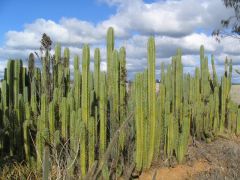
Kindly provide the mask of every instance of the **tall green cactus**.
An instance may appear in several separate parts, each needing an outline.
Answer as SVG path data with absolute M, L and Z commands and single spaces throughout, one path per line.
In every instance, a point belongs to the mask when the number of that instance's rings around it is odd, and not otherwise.
M 81 105 L 82 109 L 82 119 L 86 126 L 87 127 L 88 122 L 90 113 L 89 108 L 90 107 L 89 104 L 89 72 L 90 56 L 90 52 L 88 44 L 83 46 L 82 63 L 82 95 L 81 99 L 82 101 Z
M 55 57 L 53 65 L 53 80 L 54 88 L 56 88 L 60 86 L 59 82 L 58 78 L 59 80 L 58 74 L 59 76 L 60 71 L 59 73 L 60 69 L 58 67 L 62 65 L 60 65 L 61 63 L 61 46 L 58 42 L 55 47 L 55 52 L 54 57 Z
M 96 98 L 99 99 L 99 94 L 100 78 L 100 49 L 98 48 L 96 48 L 94 54 L 94 89 L 96 94 Z
M 94 163 L 95 159 L 95 138 L 96 126 L 95 117 L 91 116 L 89 120 L 88 135 L 89 139 L 88 137 L 88 145 L 89 149 L 88 152 L 89 156 L 88 165 L 89 169 L 91 169 Z
M 80 108 L 81 106 L 81 75 L 79 69 L 79 58 L 80 57 L 76 56 L 74 58 L 74 93 L 75 103 L 76 109 Z
M 100 133 L 99 137 L 100 143 L 99 141 L 100 146 L 99 151 L 100 157 L 102 157 L 106 149 L 107 145 L 107 93 L 106 74 L 103 72 L 101 72 L 100 75 L 100 82 L 101 80 L 100 86 L 99 106 L 99 110 L 100 128 Z
M 30 138 L 29 134 L 30 126 L 30 115 L 31 117 L 30 113 L 31 109 L 30 111 L 30 107 L 28 103 L 26 103 L 25 106 L 25 120 L 23 124 L 23 131 L 24 145 L 25 157 L 28 163 L 30 163 Z
M 81 170 L 82 176 L 85 176 L 86 174 L 87 161 L 88 159 L 86 151 L 87 138 L 87 134 L 86 130 L 88 129 L 88 125 L 90 114 L 90 105 L 89 92 L 90 94 L 89 87 L 89 72 L 90 56 L 90 52 L 88 44 L 83 46 L 82 63 L 82 95 L 81 99 L 82 103 L 81 102 L 82 114 L 82 119 L 83 123 L 82 127 L 83 131 L 81 134 L 80 143 L 80 148 L 81 156 L 80 154 Z
M 122 47 L 120 48 L 119 57 L 119 61 L 120 65 L 119 72 L 120 70 L 119 77 L 120 75 L 119 84 L 119 93 L 120 91 L 119 100 L 120 101 L 119 103 L 120 109 L 119 107 L 120 115 L 120 123 L 121 125 L 124 121 L 126 117 L 127 111 L 127 93 L 126 82 L 127 78 L 126 63 L 126 51 L 124 47 Z M 120 146 L 122 150 L 124 147 L 125 141 L 125 137 L 123 132 L 121 135 L 120 133 Z
M 87 140 L 86 142 L 87 137 L 87 133 L 86 129 L 87 131 L 86 125 L 84 121 L 82 121 L 80 127 L 81 130 L 80 135 L 80 162 L 81 174 L 83 178 L 86 175 L 87 171 L 87 162 L 88 158 L 87 153 Z
M 14 97 L 13 99 L 14 94 L 13 96 L 14 90 L 13 86 L 14 80 L 14 62 L 13 60 L 9 60 L 7 64 L 7 82 L 9 89 L 9 101 L 8 99 L 9 103 L 8 102 L 9 106 L 12 105 L 13 105 L 14 101 L 13 102 Z
M 114 31 L 112 27 L 110 27 L 107 32 L 107 81 L 109 82 L 108 87 L 108 95 L 110 95 L 112 90 L 111 88 L 112 76 L 112 69 L 113 59 L 112 61 L 113 53 L 112 55 L 114 48 Z
M 49 110 L 48 114 L 49 112 L 48 118 L 49 116 L 49 128 L 50 138 L 50 142 L 53 143 L 54 141 L 54 137 L 56 125 L 55 120 L 55 106 L 54 102 L 50 102 L 49 106 Z
M 64 59 L 63 64 L 65 68 L 68 68 L 70 63 L 69 64 L 70 58 L 70 53 L 69 48 L 65 48 L 64 51 Z
M 70 71 L 69 67 L 70 63 L 70 53 L 69 48 L 65 48 L 64 51 L 64 59 L 63 63 L 64 69 L 64 96 L 67 97 L 67 95 L 70 90 Z
M 65 97 L 63 97 L 62 100 L 60 107 L 61 119 L 61 126 L 62 138 L 66 141 L 68 140 L 69 134 L 69 126 L 70 112 L 69 105 L 67 101 L 67 98 Z
M 20 65 L 20 61 L 15 61 L 14 64 L 14 108 L 16 108 L 17 110 L 18 106 L 18 97 L 20 89 L 20 81 L 19 76 L 20 78 L 20 73 L 21 69 L 20 71 L 21 66 Z
M 155 141 L 156 123 L 156 88 L 155 69 L 155 55 L 156 57 L 155 50 L 155 42 L 154 37 L 150 37 L 148 41 L 148 103 L 148 111 L 149 125 L 150 133 L 149 152 L 148 167 L 150 167 L 153 158 Z
M 142 168 L 143 162 L 143 154 L 144 138 L 143 119 L 143 102 L 141 97 L 143 96 L 143 75 L 141 74 L 137 74 L 135 78 L 135 82 L 134 86 L 135 92 L 135 118 L 136 136 L 136 168 L 139 172 Z M 144 153 L 146 153 L 145 151 Z
M 31 82 L 34 75 L 35 64 L 34 55 L 33 53 L 30 53 L 28 61 L 28 71 L 30 80 Z
M 111 122 L 110 127 L 111 125 L 111 130 L 110 134 L 112 138 L 114 133 L 118 128 L 119 126 L 119 56 L 117 51 L 115 49 L 113 52 L 113 57 L 112 70 L 113 70 L 111 78 L 112 78 L 112 85 L 111 83 L 112 89 L 112 98 L 111 111 L 110 116 Z

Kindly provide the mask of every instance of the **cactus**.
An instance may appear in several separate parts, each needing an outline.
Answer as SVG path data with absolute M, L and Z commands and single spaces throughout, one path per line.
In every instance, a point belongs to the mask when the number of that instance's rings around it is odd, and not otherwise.
M 43 157 L 43 163 L 42 167 L 43 173 L 43 180 L 47 180 L 49 179 L 50 163 L 50 159 L 49 161 L 50 157 L 50 153 L 49 146 L 46 145 L 44 148 Z
M 142 168 L 143 160 L 143 148 L 144 142 L 143 138 L 144 134 L 143 123 L 143 105 L 142 98 L 139 97 L 142 97 L 143 93 L 142 88 L 143 90 L 143 83 L 142 85 L 143 79 L 143 78 L 142 74 L 137 74 L 135 78 L 135 82 L 134 86 L 135 90 L 135 98 L 136 96 L 135 103 L 135 117 L 136 135 L 136 168 L 139 172 Z
M 120 92 L 119 99 L 120 103 L 119 101 L 120 108 L 119 110 L 120 112 L 120 123 L 121 125 L 124 121 L 126 117 L 127 111 L 127 97 L 126 80 L 127 76 L 126 65 L 126 52 L 124 47 L 123 47 L 121 48 L 120 49 L 119 56 L 120 70 L 119 68 L 120 73 L 119 74 L 120 78 L 119 83 L 120 83 L 119 92 Z M 124 147 L 125 139 L 124 134 L 123 132 L 120 136 L 120 146 L 122 150 Z
M 65 48 L 64 51 L 64 57 L 63 64 L 65 68 L 69 68 L 69 67 L 70 53 L 69 48 Z
M 30 53 L 28 60 L 28 72 L 30 81 L 32 81 L 32 79 L 34 75 L 35 64 L 34 55 L 33 53 Z
M 67 95 L 70 90 L 70 72 L 69 65 L 70 57 L 70 53 L 69 48 L 65 48 L 64 51 L 64 59 L 63 63 L 64 71 L 64 96 L 67 97 Z
M 89 47 L 88 45 L 84 45 L 83 49 L 82 66 L 82 99 L 81 97 L 82 103 L 81 102 L 82 112 L 82 119 L 86 126 L 87 127 L 88 122 L 90 113 L 89 108 L 90 107 L 89 104 L 89 72 L 90 56 L 90 52 Z
M 74 58 L 74 94 L 76 109 L 80 108 L 81 106 L 81 75 L 79 69 L 79 58 L 80 57 L 76 56 Z
M 237 111 L 237 115 L 236 128 L 236 135 L 239 135 L 240 133 L 240 111 L 239 107 Z
M 111 108 L 110 118 L 111 122 L 110 124 L 111 132 L 110 130 L 110 135 L 112 138 L 115 131 L 116 131 L 119 126 L 119 58 L 118 53 L 115 49 L 113 52 L 113 57 L 112 70 L 113 70 L 111 78 L 112 80 L 112 85 L 111 83 L 112 89 L 112 101 L 111 106 L 113 106 L 109 108 Z
M 20 61 L 15 61 L 14 64 L 14 108 L 16 108 L 17 110 L 18 106 L 18 97 L 20 89 L 19 90 L 20 86 L 20 79 L 19 81 L 20 74 L 20 70 L 21 66 L 20 65 Z
M 26 103 L 25 106 L 25 120 L 23 124 L 23 131 L 24 145 L 25 157 L 28 163 L 30 163 L 30 140 L 29 136 L 30 120 L 30 107 L 28 103 Z
M 89 140 L 88 143 L 89 150 L 88 151 L 89 155 L 88 166 L 90 170 L 93 165 L 95 160 L 95 135 L 96 129 L 95 125 L 96 127 L 95 117 L 91 116 L 89 120 L 88 134 L 89 138 L 87 139 Z
M 100 52 L 99 48 L 96 48 L 94 54 L 94 89 L 96 93 L 96 98 L 99 99 L 99 94 L 100 78 Z
M 42 57 L 42 67 L 43 65 L 42 74 L 42 78 L 41 83 L 42 83 L 41 85 L 42 93 L 46 94 L 48 101 L 49 101 L 51 93 L 50 90 L 50 71 L 49 67 L 50 61 L 50 56 L 48 51 L 46 51 L 46 53 L 44 57 Z
M 150 37 L 148 41 L 148 103 L 148 111 L 149 125 L 150 133 L 149 152 L 148 167 L 150 167 L 153 158 L 155 141 L 156 123 L 156 90 L 155 67 L 155 55 L 156 57 L 155 50 L 155 45 L 154 38 L 152 37 Z
M 81 129 L 80 134 L 80 160 L 81 174 L 83 178 L 86 175 L 87 171 L 87 159 L 88 161 L 87 152 L 86 140 L 87 138 L 86 125 L 84 121 L 82 123 L 81 121 L 80 127 L 80 131 Z
M 53 67 L 53 82 L 54 88 L 56 88 L 60 86 L 58 78 L 58 74 L 59 70 L 58 67 L 60 66 L 61 60 L 61 46 L 58 42 L 55 47 L 55 57 Z
M 55 119 L 55 106 L 54 102 L 50 102 L 49 106 L 49 110 L 48 114 L 49 112 L 48 118 L 49 116 L 49 128 L 50 138 L 50 142 L 53 143 L 54 141 L 54 135 L 56 126 Z
M 148 117 L 148 94 L 146 92 L 148 92 L 148 70 L 145 70 L 143 74 L 143 89 L 142 91 L 144 92 L 143 95 L 143 131 L 143 150 L 143 168 L 147 168 L 148 164 L 148 160 L 149 156 L 148 155 L 149 145 L 150 131 Z
M 8 101 L 9 107 L 11 104 L 12 106 L 14 102 L 13 101 L 13 94 L 14 90 L 13 86 L 14 80 L 14 62 L 13 60 L 9 60 L 7 64 L 7 82 L 9 89 L 9 103 Z
M 63 58 L 61 56 L 61 44 L 56 44 L 54 57 L 48 49 L 41 58 L 42 62 L 42 69 L 35 67 L 33 53 L 29 55 L 28 68 L 23 67 L 22 60 L 9 60 L 7 66 L 4 70 L 4 78 L 0 90 L 0 155 L 15 155 L 18 151 L 18 156 L 25 159 L 31 166 L 35 155 L 31 151 L 34 145 L 36 152 L 36 163 L 38 171 L 43 169 L 43 175 L 46 179 L 50 167 L 46 159 L 55 152 L 48 148 L 49 143 L 58 151 L 62 143 L 66 143 L 65 149 L 71 156 L 60 159 L 66 162 L 66 166 L 74 165 L 67 172 L 74 173 L 78 161 L 80 165 L 81 178 L 85 178 L 95 164 L 95 160 L 104 159 L 98 166 L 103 168 L 101 174 L 105 178 L 115 178 L 113 174 L 122 174 L 122 162 L 134 160 L 136 164 L 136 170 L 140 171 L 150 167 L 153 161 L 158 159 L 163 151 L 163 158 L 171 158 L 175 156 L 179 163 L 184 162 L 184 158 L 187 151 L 189 136 L 196 136 L 196 138 L 209 141 L 213 136 L 226 131 L 240 135 L 240 111 L 238 105 L 231 100 L 230 95 L 232 76 L 232 61 L 227 59 L 225 63 L 225 71 L 223 77 L 218 77 L 213 56 L 211 57 L 212 75 L 210 75 L 207 56 L 204 55 L 204 47 L 200 46 L 200 68 L 195 68 L 195 74 L 191 76 L 183 72 L 182 53 L 179 48 L 165 72 L 164 64 L 161 65 L 161 81 L 159 85 L 159 91 L 156 91 L 155 72 L 155 45 L 154 38 L 150 37 L 148 41 L 148 67 L 144 72 L 136 74 L 133 86 L 129 83 L 127 89 L 126 52 L 124 46 L 118 51 L 114 49 L 114 33 L 113 28 L 109 28 L 107 34 L 107 72 L 100 72 L 100 50 L 96 48 L 94 54 L 94 72 L 90 72 L 90 50 L 88 45 L 83 45 L 82 58 L 82 72 L 79 68 L 79 56 L 74 56 L 74 69 L 72 83 L 70 81 L 70 50 L 65 47 Z M 134 113 L 134 121 L 125 124 L 128 114 Z M 113 160 L 111 170 L 106 162 Z M 129 151 L 135 145 L 135 152 Z M 33 136 L 29 133 L 34 131 Z
M 62 100 L 60 107 L 61 123 L 61 129 L 62 137 L 66 142 L 69 136 L 69 126 L 70 112 L 69 105 L 67 101 L 67 98 L 65 97 L 63 97 Z
M 112 27 L 110 27 L 107 32 L 107 81 L 109 82 L 108 87 L 108 95 L 110 95 L 112 90 L 111 91 L 112 75 L 112 66 L 113 62 L 112 58 L 113 54 L 112 55 L 114 48 L 114 31 Z
M 101 85 L 100 83 L 99 106 L 99 110 L 100 128 L 100 135 L 99 139 L 100 143 L 100 148 L 99 152 L 101 158 L 102 157 L 106 149 L 107 143 L 107 96 L 106 91 L 107 93 L 106 84 L 106 74 L 103 72 L 100 73 L 100 77 Z
M 82 126 L 82 130 L 80 138 L 80 149 L 81 155 L 80 160 L 82 177 L 86 175 L 87 159 L 88 159 L 87 156 L 86 150 L 87 151 L 86 147 L 87 139 L 87 134 L 86 130 L 88 129 L 88 123 L 90 114 L 89 89 L 89 71 L 90 55 L 90 51 L 88 45 L 84 45 L 83 49 L 82 66 L 82 96 L 81 100 L 82 100 L 81 106 L 82 110 L 81 109 L 83 125 Z

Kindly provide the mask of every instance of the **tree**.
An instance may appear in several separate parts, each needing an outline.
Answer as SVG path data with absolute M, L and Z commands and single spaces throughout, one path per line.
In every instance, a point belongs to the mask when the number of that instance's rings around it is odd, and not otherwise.
M 231 37 L 235 38 L 240 39 L 240 0 L 222 0 L 226 8 L 230 8 L 234 10 L 234 15 L 231 16 L 226 19 L 221 20 L 222 29 L 215 29 L 212 34 L 214 36 L 215 36 L 217 41 L 220 41 L 220 38 L 227 37 Z

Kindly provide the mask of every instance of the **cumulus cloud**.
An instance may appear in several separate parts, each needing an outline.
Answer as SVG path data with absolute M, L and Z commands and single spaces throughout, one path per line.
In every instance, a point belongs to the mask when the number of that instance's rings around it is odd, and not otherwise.
M 117 7 L 116 13 L 109 16 L 109 18 L 97 23 L 94 23 L 74 18 L 62 18 L 57 22 L 45 19 L 37 19 L 31 23 L 25 24 L 22 31 L 17 31 L 11 30 L 6 33 L 6 40 L 2 48 L 0 46 L 0 74 L 3 70 L 4 64 L 8 58 L 20 58 L 25 60 L 30 52 L 35 51 L 39 48 L 42 33 L 47 33 L 54 42 L 60 42 L 64 47 L 69 46 L 72 55 L 75 54 L 81 56 L 81 49 L 83 44 L 87 43 L 91 45 L 91 69 L 93 65 L 93 56 L 95 47 L 100 47 L 102 60 L 101 69 L 106 71 L 106 56 L 105 39 L 107 28 L 111 26 L 114 28 L 116 37 L 116 48 L 120 48 L 121 46 L 125 46 L 127 50 L 127 65 L 129 77 L 132 78 L 135 72 L 144 70 L 147 65 L 147 42 L 149 35 L 154 35 L 156 42 L 156 62 L 157 74 L 159 74 L 160 65 L 162 62 L 171 63 L 171 58 L 176 52 L 177 48 L 181 48 L 183 53 L 182 59 L 186 72 L 194 72 L 194 67 L 199 65 L 199 51 L 200 45 L 204 45 L 207 56 L 214 53 L 219 73 L 221 74 L 224 60 L 226 56 L 233 59 L 234 68 L 240 64 L 240 50 L 239 41 L 226 38 L 218 43 L 211 37 L 210 32 L 215 28 L 220 27 L 220 20 L 231 15 L 234 12 L 225 8 L 222 2 L 218 0 L 198 0 L 174 0 L 158 1 L 151 3 L 146 3 L 142 0 L 97 0 L 100 2 Z M 233 78 L 237 79 L 236 73 Z M 72 63 L 73 55 L 70 59 Z

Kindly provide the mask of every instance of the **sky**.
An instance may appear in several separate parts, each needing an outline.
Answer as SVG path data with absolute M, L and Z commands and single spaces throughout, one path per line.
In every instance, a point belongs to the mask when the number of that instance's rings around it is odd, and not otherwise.
M 71 57 L 78 54 L 81 58 L 81 51 L 83 43 L 88 43 L 91 48 L 91 58 L 93 58 L 94 48 L 99 47 L 101 51 L 102 60 L 101 65 L 101 70 L 106 70 L 106 53 L 105 40 L 108 27 L 113 27 L 115 31 L 116 41 L 116 50 L 125 45 L 127 53 L 127 68 L 129 79 L 133 78 L 135 73 L 144 70 L 147 66 L 147 40 L 150 35 L 154 35 L 156 43 L 156 73 L 159 78 L 161 62 L 170 63 L 172 57 L 176 52 L 177 48 L 181 48 L 183 53 L 182 59 L 185 72 L 193 73 L 196 66 L 199 66 L 199 51 L 200 45 L 204 45 L 206 56 L 214 55 L 218 74 L 221 75 L 224 70 L 223 64 L 226 57 L 233 59 L 234 69 L 240 69 L 240 44 L 239 40 L 230 38 L 223 38 L 219 44 L 210 33 L 216 28 L 221 27 L 220 22 L 221 20 L 233 15 L 233 11 L 224 7 L 222 0 L 118 0 L 49 0 L 34 1 L 32 0 L 0 0 L 0 76 L 1 78 L 8 59 L 23 59 L 25 64 L 30 52 L 39 51 L 41 35 L 46 32 L 51 38 L 54 43 L 59 42 L 65 47 L 69 47 L 71 52 Z M 233 82 L 240 82 L 240 76 L 233 72 Z M 93 61 L 91 61 L 91 67 L 93 67 Z

